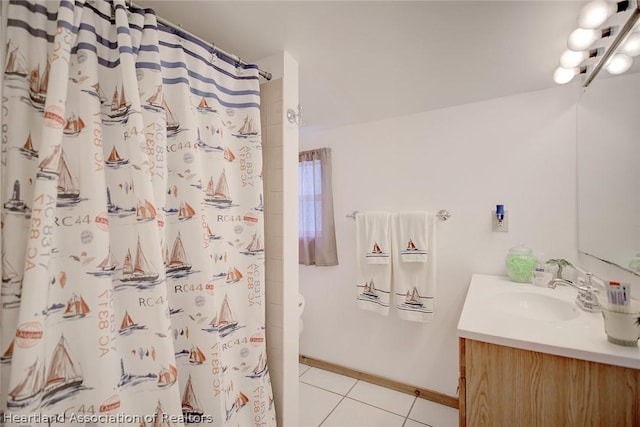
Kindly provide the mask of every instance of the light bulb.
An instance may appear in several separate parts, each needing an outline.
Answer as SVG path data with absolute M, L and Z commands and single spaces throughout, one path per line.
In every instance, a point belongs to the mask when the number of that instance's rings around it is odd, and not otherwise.
M 560 84 L 564 84 L 568 83 L 573 79 L 576 74 L 576 68 L 570 68 L 558 67 L 555 71 L 553 75 L 553 79 L 555 83 Z
M 621 74 L 627 71 L 631 67 L 633 60 L 631 57 L 625 54 L 618 53 L 613 55 L 606 65 L 606 69 L 609 73 L 614 75 Z
M 620 50 L 621 52 L 630 56 L 636 56 L 640 55 L 640 32 L 635 31 L 631 33 L 626 40 Z
M 579 52 L 568 49 L 560 56 L 560 63 L 561 67 L 571 69 L 569 68 L 574 68 L 578 66 L 588 57 L 588 53 L 584 51 Z
M 594 0 L 583 7 L 578 16 L 578 24 L 581 29 L 594 29 L 602 25 L 607 19 L 611 15 L 615 12 L 616 4 L 603 0 Z
M 580 51 L 588 49 L 598 38 L 598 33 L 592 29 L 588 29 L 578 28 L 571 33 L 569 37 L 567 45 L 570 50 L 576 51 Z

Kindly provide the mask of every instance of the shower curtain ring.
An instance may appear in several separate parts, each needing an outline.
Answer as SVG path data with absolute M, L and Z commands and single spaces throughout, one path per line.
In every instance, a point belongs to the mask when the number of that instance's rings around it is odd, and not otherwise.
M 211 64 L 214 64 L 218 58 L 217 49 L 214 42 L 210 42 L 211 47 L 210 54 L 210 60 Z
M 244 72 L 244 68 L 242 67 L 243 63 L 243 62 L 240 57 L 236 57 L 236 63 L 235 65 L 236 71 L 238 75 L 242 75 Z

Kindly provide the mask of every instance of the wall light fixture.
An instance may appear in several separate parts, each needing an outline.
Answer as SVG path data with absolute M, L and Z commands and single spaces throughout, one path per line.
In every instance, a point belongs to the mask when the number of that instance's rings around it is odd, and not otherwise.
M 578 17 L 578 24 L 580 28 L 587 29 L 595 29 L 603 25 L 609 17 L 616 13 L 622 12 L 628 9 L 629 5 L 629 1 L 621 1 L 616 3 L 604 0 L 594 0 L 583 7 Z
M 621 46 L 620 51 L 630 56 L 636 56 L 640 55 L 640 31 L 633 31 L 627 38 L 623 45 Z
M 594 42 L 601 38 L 612 36 L 613 28 L 609 27 L 601 30 L 578 28 L 571 33 L 568 39 L 567 46 L 570 50 L 577 51 L 583 51 L 592 46 Z
M 560 67 L 570 69 L 580 66 L 581 63 L 588 58 L 593 58 L 604 53 L 604 49 L 601 48 L 597 49 L 593 49 L 586 51 L 576 51 L 568 49 L 561 55 L 560 60 Z
M 630 56 L 622 53 L 615 53 L 608 61 L 605 66 L 606 70 L 611 74 L 617 75 L 625 72 L 632 66 L 633 60 Z
M 603 68 L 612 74 L 620 74 L 625 72 L 633 65 L 633 57 L 640 55 L 640 28 L 636 28 L 636 24 L 640 16 L 640 0 L 626 0 L 617 2 L 609 0 L 594 0 L 583 7 L 578 17 L 578 23 L 579 27 L 570 34 L 567 44 L 568 49 L 560 56 L 560 66 L 554 71 L 553 78 L 557 84 L 566 84 L 573 80 L 576 75 L 585 75 L 582 87 L 587 87 L 599 72 Z
M 587 73 L 587 69 L 585 66 L 581 67 L 569 68 L 565 68 L 561 66 L 556 69 L 553 76 L 554 81 L 558 84 L 564 84 L 570 82 L 576 75 L 583 74 Z

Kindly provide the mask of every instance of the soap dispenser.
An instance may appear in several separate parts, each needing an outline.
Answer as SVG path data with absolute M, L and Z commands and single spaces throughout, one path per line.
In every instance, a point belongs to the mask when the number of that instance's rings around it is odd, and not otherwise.
M 533 285 L 541 287 L 547 287 L 553 278 L 553 273 L 549 266 L 546 263 L 545 257 L 543 253 L 540 253 L 537 258 L 537 263 L 534 270 L 533 275 Z

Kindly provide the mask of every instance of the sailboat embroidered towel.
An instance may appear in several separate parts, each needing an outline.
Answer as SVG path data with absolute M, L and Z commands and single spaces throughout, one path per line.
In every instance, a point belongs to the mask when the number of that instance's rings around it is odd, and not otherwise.
M 429 238 L 430 234 L 428 228 L 429 219 L 427 214 L 423 212 L 414 213 L 398 214 L 396 218 L 396 230 L 394 230 L 394 235 L 397 239 L 398 249 L 400 257 L 399 258 L 401 262 L 419 262 L 423 263 L 427 262 L 429 250 Z
M 390 248 L 391 244 L 390 231 L 391 214 L 387 212 L 368 212 L 356 214 L 356 252 L 358 269 L 357 284 L 357 301 L 360 308 L 376 312 L 383 315 L 388 315 L 390 299 L 391 275 Z
M 391 244 L 390 233 L 391 229 L 390 220 L 391 214 L 386 212 L 371 212 L 362 215 L 361 220 L 357 226 L 361 228 L 362 234 L 360 242 L 362 246 L 358 256 L 364 256 L 366 264 L 391 264 L 390 254 Z
M 394 304 L 401 319 L 422 322 L 432 321 L 434 316 L 435 284 L 436 273 L 435 264 L 435 223 L 433 214 L 425 212 L 412 212 L 395 214 L 392 223 L 392 237 Z

